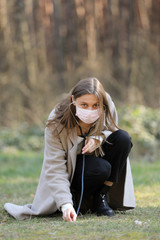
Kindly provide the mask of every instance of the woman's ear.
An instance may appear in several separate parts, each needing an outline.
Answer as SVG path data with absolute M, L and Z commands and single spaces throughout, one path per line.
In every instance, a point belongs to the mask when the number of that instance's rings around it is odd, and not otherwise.
M 74 106 L 76 106 L 75 101 L 74 95 L 72 95 L 72 101 Z

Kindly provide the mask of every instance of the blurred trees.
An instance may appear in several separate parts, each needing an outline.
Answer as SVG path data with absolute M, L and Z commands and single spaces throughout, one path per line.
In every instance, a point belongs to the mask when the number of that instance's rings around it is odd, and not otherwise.
M 68 1 L 64 0 L 14 0 L 10 1 L 4 0 L 0 0 L 0 122 L 2 125 L 11 126 L 21 121 L 26 121 L 30 123 L 40 124 L 59 99 L 60 94 L 69 91 L 72 86 L 79 80 L 88 76 L 95 76 L 102 82 L 106 90 L 110 93 L 117 104 L 128 102 L 133 103 L 140 103 L 155 108 L 159 108 L 160 104 L 160 16 L 160 0 L 72 0 Z

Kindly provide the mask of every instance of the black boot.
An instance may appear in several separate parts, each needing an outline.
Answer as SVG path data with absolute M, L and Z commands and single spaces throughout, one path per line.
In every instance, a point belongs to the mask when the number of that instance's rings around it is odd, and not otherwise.
M 109 207 L 107 200 L 107 192 L 109 191 L 110 187 L 105 185 L 104 186 L 100 191 L 99 193 L 95 194 L 93 202 L 93 212 L 96 212 L 97 214 L 97 216 L 105 215 L 106 216 L 113 216 L 115 215 L 113 210 Z

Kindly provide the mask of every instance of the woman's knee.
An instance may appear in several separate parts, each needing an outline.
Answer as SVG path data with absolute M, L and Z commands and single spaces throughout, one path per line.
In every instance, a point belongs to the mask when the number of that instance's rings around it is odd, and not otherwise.
M 130 141 L 131 141 L 131 137 L 129 135 L 127 131 L 123 130 L 119 129 L 121 130 L 116 131 L 115 134 L 117 131 L 117 137 L 122 141 L 127 141 L 125 142 Z
M 128 147 L 127 146 L 131 148 L 132 146 L 131 138 L 128 133 L 128 132 L 125 131 L 120 129 L 121 130 L 118 130 L 113 133 L 112 133 L 114 138 L 114 142 L 118 142 L 120 145 L 124 146 Z

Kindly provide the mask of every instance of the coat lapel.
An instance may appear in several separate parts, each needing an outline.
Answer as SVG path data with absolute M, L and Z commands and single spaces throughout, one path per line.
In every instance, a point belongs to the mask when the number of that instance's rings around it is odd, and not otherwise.
M 78 145 L 77 138 L 76 128 L 72 129 L 74 130 L 71 130 L 68 140 L 68 146 L 69 150 L 68 155 L 68 162 L 69 160 L 71 161 L 72 169 L 71 180 L 73 177 L 76 164 L 77 148 Z

